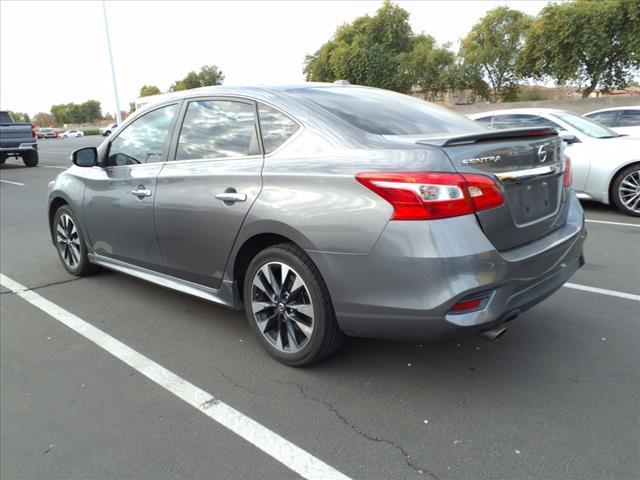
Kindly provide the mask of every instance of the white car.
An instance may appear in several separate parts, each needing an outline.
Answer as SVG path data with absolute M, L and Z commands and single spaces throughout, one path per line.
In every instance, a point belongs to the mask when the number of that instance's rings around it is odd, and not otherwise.
M 551 127 L 556 129 L 565 142 L 567 154 L 571 160 L 573 183 L 578 198 L 594 200 L 607 204 L 613 203 L 618 209 L 629 215 L 640 216 L 640 138 L 622 136 L 602 125 L 572 112 L 553 109 L 521 108 L 516 109 L 492 111 L 469 115 L 469 117 L 490 127 L 500 129 L 526 127 Z
M 58 136 L 61 138 L 72 138 L 83 137 L 84 133 L 82 131 L 76 130 L 68 130 L 64 132 L 63 132 Z
M 606 126 L 620 134 L 635 136 L 640 137 L 640 106 L 630 106 L 626 107 L 620 107 L 597 110 L 586 114 L 584 116 Z
M 113 123 L 106 126 L 107 127 L 100 128 L 100 134 L 103 136 L 107 136 L 111 135 L 118 125 L 115 123 Z

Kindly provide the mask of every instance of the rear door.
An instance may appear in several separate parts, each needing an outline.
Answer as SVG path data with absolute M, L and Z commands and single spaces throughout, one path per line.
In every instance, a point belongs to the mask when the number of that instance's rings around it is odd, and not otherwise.
M 251 206 L 262 188 L 261 175 L 263 160 L 257 117 L 256 105 L 253 101 L 236 98 L 208 98 L 190 99 L 183 107 L 181 127 L 175 137 L 172 148 L 175 153 L 173 160 L 166 163 L 158 178 L 157 195 L 155 203 L 155 223 L 167 273 L 178 278 L 214 288 L 221 285 L 226 262 L 238 232 Z
M 104 166 L 87 169 L 85 180 L 85 218 L 91 244 L 96 254 L 157 271 L 163 271 L 163 264 L 154 226 L 153 206 L 156 195 L 157 177 L 167 156 L 172 131 L 179 108 L 179 104 L 175 103 L 157 108 L 133 121 L 111 141 L 105 153 Z

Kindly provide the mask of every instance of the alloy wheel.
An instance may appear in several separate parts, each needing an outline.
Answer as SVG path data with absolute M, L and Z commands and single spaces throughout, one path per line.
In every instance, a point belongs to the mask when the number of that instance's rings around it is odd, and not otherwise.
M 618 189 L 619 200 L 629 209 L 637 213 L 640 213 L 640 171 L 636 170 L 631 172 L 624 177 L 620 183 Z
M 58 249 L 64 262 L 70 269 L 76 269 L 80 261 L 81 254 L 80 253 L 80 240 L 78 231 L 72 218 L 67 214 L 62 214 L 59 218 L 56 227 L 56 237 Z
M 263 336 L 272 346 L 281 351 L 289 353 L 294 353 L 303 349 L 311 337 L 314 327 L 314 310 L 312 300 L 305 282 L 296 271 L 286 264 L 279 262 L 270 262 L 263 265 L 255 274 L 251 289 L 251 302 L 254 320 Z

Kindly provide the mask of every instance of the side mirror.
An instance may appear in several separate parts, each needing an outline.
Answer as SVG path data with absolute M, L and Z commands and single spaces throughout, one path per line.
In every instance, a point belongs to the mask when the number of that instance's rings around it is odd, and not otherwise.
M 577 136 L 568 132 L 560 132 L 560 136 L 564 142 L 568 144 L 581 143 L 581 142 L 577 137 Z
M 71 159 L 74 164 L 80 167 L 92 167 L 98 165 L 98 155 L 97 148 L 93 147 L 86 147 L 74 151 L 71 156 Z

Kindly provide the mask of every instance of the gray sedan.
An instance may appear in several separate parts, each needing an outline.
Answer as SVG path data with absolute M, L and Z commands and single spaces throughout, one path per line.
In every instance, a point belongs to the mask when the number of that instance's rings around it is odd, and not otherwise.
M 308 84 L 276 87 L 211 87 L 181 92 L 137 112 L 98 148 L 77 149 L 72 158 L 74 165 L 49 185 L 48 218 L 52 239 L 64 267 L 74 275 L 86 275 L 99 265 L 237 309 L 243 308 L 260 344 L 273 356 L 289 365 L 306 365 L 326 357 L 337 349 L 346 335 L 414 340 L 449 338 L 479 333 L 494 339 L 505 331 L 504 324 L 554 292 L 583 264 L 584 223 L 582 210 L 574 193 L 562 141 L 553 129 L 492 130 L 451 112 L 408 96 L 371 88 L 326 84 Z

